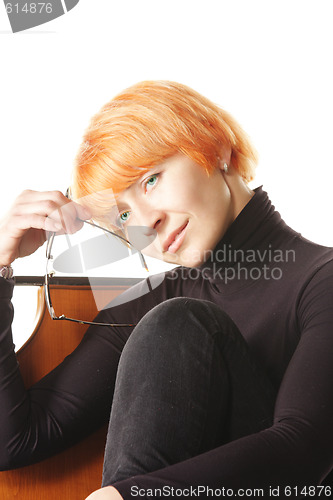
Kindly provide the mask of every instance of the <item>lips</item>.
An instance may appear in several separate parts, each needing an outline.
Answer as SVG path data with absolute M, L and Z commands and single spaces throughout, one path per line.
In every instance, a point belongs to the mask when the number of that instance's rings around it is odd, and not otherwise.
M 163 247 L 163 252 L 165 252 L 176 253 L 177 251 L 180 247 L 183 242 L 185 236 L 186 230 L 188 224 L 187 220 L 186 223 L 181 226 L 170 234 L 166 241 L 164 242 Z

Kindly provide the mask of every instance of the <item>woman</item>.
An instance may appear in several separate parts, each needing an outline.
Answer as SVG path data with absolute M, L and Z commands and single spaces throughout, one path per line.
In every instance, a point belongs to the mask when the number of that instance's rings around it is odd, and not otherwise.
M 104 464 L 102 489 L 92 494 L 91 499 L 172 496 L 195 496 L 222 496 L 223 487 L 240 496 L 240 488 L 262 488 L 262 496 L 292 497 L 298 487 L 311 494 L 333 467 L 332 394 L 333 250 L 310 243 L 286 225 L 261 187 L 253 191 L 247 185 L 253 177 L 256 155 L 245 133 L 229 115 L 190 88 L 171 82 L 144 82 L 122 92 L 96 115 L 87 131 L 75 165 L 72 188 L 75 200 L 84 197 L 84 207 L 71 202 L 60 218 L 58 209 L 69 201 L 59 192 L 23 192 L 2 224 L 0 237 L 2 345 L 1 430 L 2 469 L 23 465 L 41 459 L 80 439 L 107 419 L 112 405 Z M 139 283 L 136 298 L 98 313 L 100 322 L 135 323 L 136 327 L 114 328 L 91 326 L 76 351 L 26 394 L 21 382 L 10 337 L 12 283 L 9 265 L 16 258 L 33 252 L 45 239 L 45 230 L 75 232 L 90 216 L 103 225 L 128 233 L 130 226 L 144 226 L 157 235 L 145 250 L 147 254 L 181 266 L 152 281 L 149 293 L 142 293 Z M 98 193 L 111 188 L 118 205 L 114 207 Z

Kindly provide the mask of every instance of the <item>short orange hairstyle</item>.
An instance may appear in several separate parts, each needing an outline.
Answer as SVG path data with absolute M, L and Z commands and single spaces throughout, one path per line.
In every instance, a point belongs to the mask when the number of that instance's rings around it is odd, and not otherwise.
M 218 165 L 217 159 L 224 146 L 231 148 L 233 165 L 246 182 L 253 179 L 257 159 L 257 155 L 247 135 L 235 120 L 225 111 L 197 92 L 186 86 L 175 82 L 165 81 L 143 81 L 123 91 L 102 108 L 93 118 L 85 133 L 83 142 L 75 161 L 72 184 L 72 193 L 76 199 L 89 195 L 94 201 L 94 193 L 111 188 L 115 195 L 131 185 L 154 166 L 176 153 L 182 153 L 204 168 L 208 174 Z M 92 200 L 96 220 L 103 221 L 107 208 L 100 206 L 96 213 L 97 204 Z

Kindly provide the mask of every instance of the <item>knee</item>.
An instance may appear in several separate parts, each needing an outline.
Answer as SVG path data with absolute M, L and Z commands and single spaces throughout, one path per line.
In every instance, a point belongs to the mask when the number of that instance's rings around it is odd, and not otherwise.
M 146 335 L 157 333 L 161 336 L 167 335 L 169 336 L 178 331 L 183 331 L 188 328 L 190 324 L 197 318 L 206 316 L 206 314 L 202 312 L 202 301 L 195 299 L 183 297 L 178 297 L 169 299 L 159 304 L 149 311 L 141 320 L 138 324 L 138 328 L 144 331 Z
M 137 342 L 151 342 L 154 347 L 158 343 L 165 343 L 168 347 L 190 342 L 191 343 L 198 339 L 203 341 L 205 336 L 212 337 L 219 332 L 227 331 L 230 327 L 234 327 L 233 322 L 226 313 L 214 303 L 198 299 L 183 297 L 177 297 L 165 301 L 156 306 L 152 309 L 141 319 L 130 338 L 130 344 Z
M 191 323 L 195 326 L 199 326 L 212 332 L 223 329 L 226 324 L 233 323 L 229 316 L 218 306 L 212 302 L 204 300 L 186 297 L 178 297 L 167 300 L 156 306 L 146 314 L 141 321 L 150 323 L 160 327 L 167 326 L 172 326 L 173 331 L 180 328 L 188 327 Z
M 144 376 L 147 384 L 151 374 L 156 382 L 156 377 L 161 377 L 163 373 L 172 374 L 173 379 L 179 370 L 183 373 L 188 371 L 193 373 L 192 367 L 197 367 L 203 360 L 205 366 L 209 366 L 208 360 L 212 358 L 215 345 L 215 341 L 210 323 L 213 319 L 208 317 L 211 309 L 209 303 L 205 304 L 201 300 L 181 297 L 167 300 L 151 309 L 139 322 L 128 339 L 120 358 L 118 374 L 126 373 L 129 367 L 132 372 L 135 366 L 136 377 L 140 373 L 150 374 Z
M 156 375 L 164 366 L 168 367 L 168 373 L 173 366 L 171 371 L 175 372 L 177 367 L 197 366 L 202 360 L 208 367 L 207 360 L 215 356 L 223 356 L 223 346 L 228 338 L 233 341 L 234 334 L 239 332 L 227 314 L 213 303 L 197 299 L 181 297 L 167 300 L 151 309 L 139 322 L 128 339 L 120 358 L 120 368 L 129 367 L 136 370 L 150 371 Z
M 174 328 L 179 324 L 181 324 L 185 321 L 189 321 L 192 310 L 196 314 L 200 311 L 201 300 L 184 297 L 176 297 L 164 301 L 153 308 L 142 318 L 141 322 L 148 323 L 146 322 L 153 323 L 160 326 L 163 325 L 169 325 L 171 322 Z

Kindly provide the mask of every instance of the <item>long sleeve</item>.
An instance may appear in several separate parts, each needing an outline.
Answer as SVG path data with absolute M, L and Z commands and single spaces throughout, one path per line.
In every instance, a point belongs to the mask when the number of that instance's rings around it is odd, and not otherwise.
M 154 489 L 172 488 L 179 489 L 206 486 L 212 488 L 232 488 L 235 493 L 238 488 L 264 488 L 265 498 L 269 496 L 269 487 L 280 487 L 280 498 L 284 498 L 283 491 L 284 486 L 314 486 L 319 484 L 333 466 L 333 361 L 333 262 L 331 261 L 316 272 L 309 282 L 305 284 L 297 303 L 297 318 L 300 334 L 300 339 L 283 378 L 277 398 L 273 426 L 267 430 L 237 440 L 201 455 L 158 471 L 119 482 L 114 485 L 125 498 L 131 498 L 131 491 L 135 496 L 140 488 L 140 498 L 148 498 Z
M 25 389 L 14 350 L 11 332 L 11 323 L 13 315 L 13 307 L 11 301 L 13 282 L 0 278 L 0 469 L 4 470 L 23 466 L 44 459 L 76 442 L 108 421 L 112 399 L 118 363 L 121 352 L 133 327 L 113 328 L 106 326 L 90 326 L 80 344 L 61 364 L 28 390 Z M 137 285 L 135 291 L 129 289 L 129 301 L 117 306 L 101 311 L 97 317 L 98 321 L 122 323 L 137 323 L 142 315 L 154 305 L 154 300 L 163 301 L 164 287 L 157 287 L 149 293 L 142 293 L 141 289 L 145 287 L 145 282 Z M 130 300 L 133 296 L 138 298 Z
M 11 302 L 12 284 L 1 279 L 0 288 L 0 316 L 1 320 L 0 347 L 0 468 L 4 470 L 36 462 L 68 446 L 96 428 L 107 419 L 112 399 L 112 390 L 117 362 L 123 343 L 115 337 L 112 342 L 107 343 L 109 362 L 103 361 L 103 336 L 88 334 L 74 353 L 64 360 L 64 362 L 28 391 L 24 387 L 14 349 L 11 332 L 11 324 L 13 309 Z

